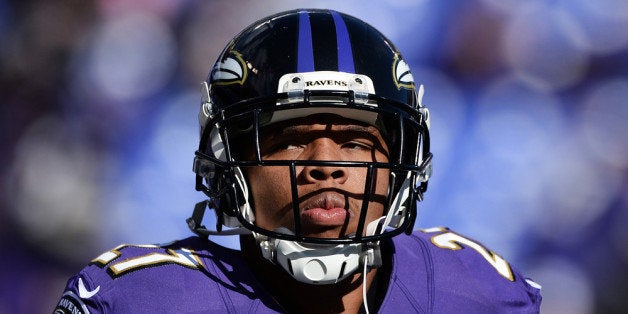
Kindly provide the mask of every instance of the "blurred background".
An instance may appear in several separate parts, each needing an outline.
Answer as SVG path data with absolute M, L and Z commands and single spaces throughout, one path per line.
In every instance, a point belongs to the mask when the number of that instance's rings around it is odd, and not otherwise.
M 413 70 L 415 80 L 427 86 L 424 101 L 431 109 L 434 173 L 416 227 L 445 226 L 479 240 L 542 285 L 544 313 L 619 313 L 628 311 L 628 49 L 628 2 L 624 0 L 466 0 L 294 1 L 92 0 L 32 1 L 0 0 L 0 279 L 0 313 L 48 313 L 55 306 L 68 278 L 99 254 L 121 243 L 161 243 L 191 235 L 184 222 L 203 195 L 194 191 L 192 160 L 198 137 L 199 87 L 222 48 L 237 32 L 259 18 L 281 10 L 302 7 L 328 7 L 354 15 L 377 27 L 398 46 Z M 215 239 L 224 245 L 235 246 L 233 238 Z

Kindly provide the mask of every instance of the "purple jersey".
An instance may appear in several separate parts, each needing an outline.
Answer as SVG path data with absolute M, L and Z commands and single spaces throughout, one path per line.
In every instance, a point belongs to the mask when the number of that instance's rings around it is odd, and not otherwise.
M 190 238 L 165 245 L 122 245 L 95 258 L 87 267 L 70 279 L 54 313 L 147 312 L 245 312 L 258 313 L 281 312 L 281 307 L 277 305 L 255 278 L 238 251 L 222 247 L 212 242 L 196 237 Z M 538 312 L 541 300 L 540 292 L 537 285 L 524 277 L 500 257 L 476 242 L 444 228 L 434 228 L 415 232 L 412 236 L 401 235 L 393 238 L 394 248 L 393 264 L 388 290 L 379 312 L 384 313 L 414 312 L 421 313 L 455 313 Z

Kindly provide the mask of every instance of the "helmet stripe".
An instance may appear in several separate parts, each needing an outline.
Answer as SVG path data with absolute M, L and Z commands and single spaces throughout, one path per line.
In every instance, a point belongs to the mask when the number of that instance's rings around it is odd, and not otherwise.
M 334 21 L 336 30 L 336 34 L 338 57 L 338 71 L 350 73 L 355 73 L 354 61 L 353 60 L 352 46 L 350 40 L 348 31 L 344 21 L 339 13 L 335 11 L 331 11 Z
M 311 28 L 310 24 L 309 15 L 307 11 L 299 11 L 299 24 L 298 43 L 297 72 L 309 72 L 314 71 L 314 62 L 313 49 Z

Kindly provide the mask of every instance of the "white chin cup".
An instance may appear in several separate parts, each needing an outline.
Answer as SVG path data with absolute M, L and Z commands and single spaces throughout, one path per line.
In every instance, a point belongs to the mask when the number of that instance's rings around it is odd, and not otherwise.
M 298 281 L 310 284 L 331 284 L 339 282 L 360 269 L 362 256 L 367 254 L 367 267 L 375 267 L 380 266 L 379 245 L 370 245 L 357 243 L 351 244 L 328 245 L 324 244 L 304 244 L 291 241 L 276 239 L 270 239 L 259 242 L 264 257 L 280 265 Z

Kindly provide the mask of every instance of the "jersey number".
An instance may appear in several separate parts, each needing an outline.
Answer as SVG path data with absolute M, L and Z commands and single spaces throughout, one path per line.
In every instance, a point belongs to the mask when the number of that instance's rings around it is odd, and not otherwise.
M 445 228 L 432 228 L 423 230 L 422 231 L 426 233 L 443 232 L 431 237 L 431 242 L 438 247 L 453 250 L 459 250 L 465 247 L 469 247 L 477 252 L 501 275 L 511 281 L 514 281 L 514 277 L 511 270 L 509 263 L 501 257 L 478 243 L 459 234 L 452 232 Z
M 203 267 L 202 262 L 193 250 L 181 249 L 176 250 L 168 249 L 166 253 L 155 252 L 135 257 L 117 262 L 108 267 L 108 270 L 114 278 L 135 270 L 167 264 L 175 264 L 193 269 L 198 269 Z M 102 266 L 108 264 L 122 255 L 119 251 L 131 245 L 122 245 L 102 254 L 93 260 L 92 263 Z M 159 248 L 155 245 L 143 245 L 140 247 L 153 248 Z

